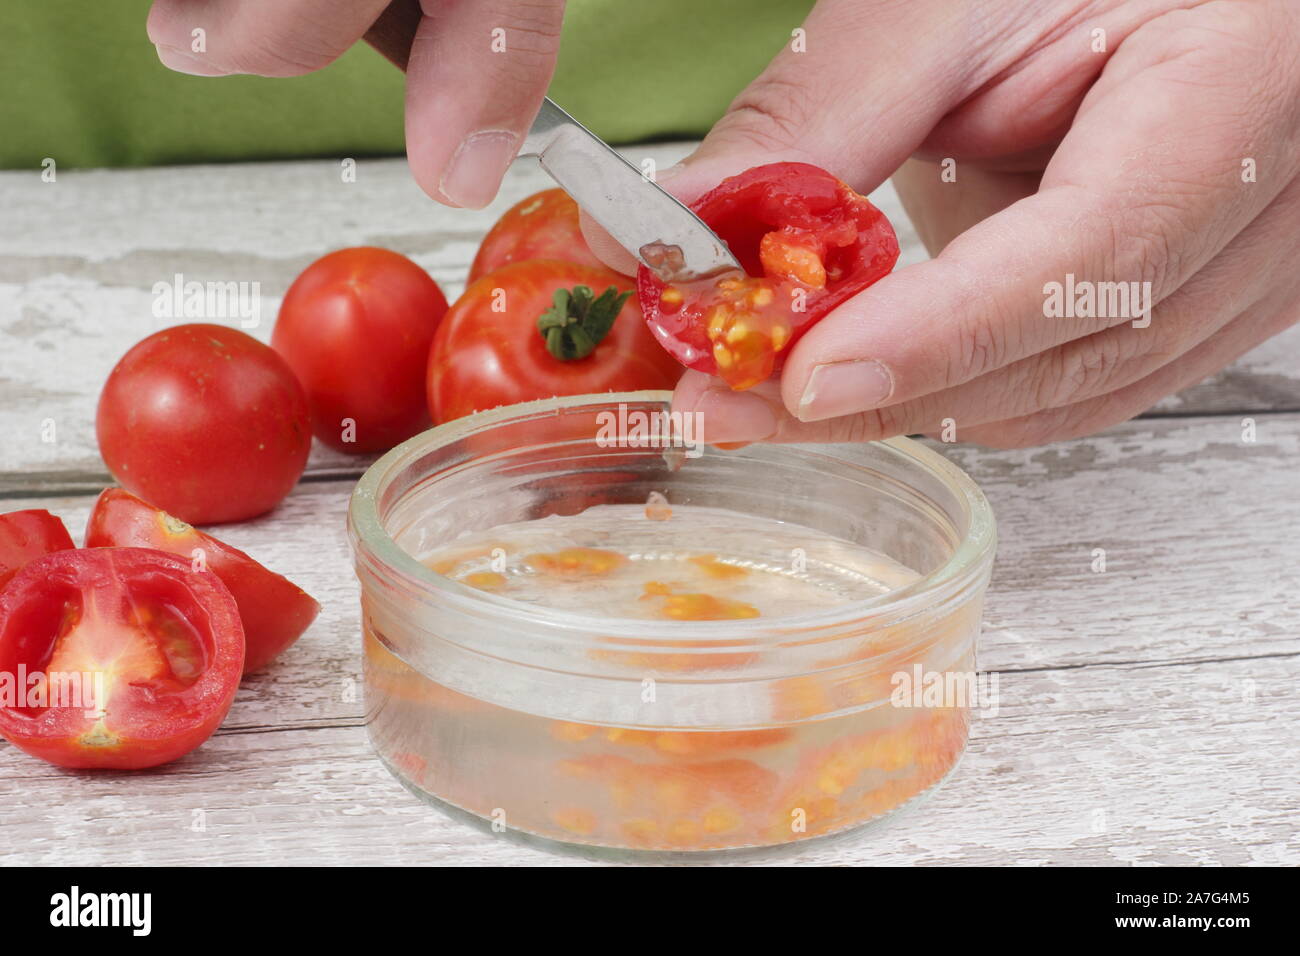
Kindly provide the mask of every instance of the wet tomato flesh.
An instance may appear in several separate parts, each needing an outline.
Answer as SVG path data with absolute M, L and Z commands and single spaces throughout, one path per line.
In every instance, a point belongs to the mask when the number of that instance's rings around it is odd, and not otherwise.
M 732 389 L 748 389 L 772 376 L 799 337 L 833 309 L 889 272 L 898 258 L 899 246 L 889 221 L 868 200 L 824 170 L 802 163 L 776 163 L 757 167 L 725 180 L 691 207 L 725 241 L 745 271 L 716 278 L 668 285 L 643 266 L 638 273 L 638 294 L 647 323 L 658 341 L 684 366 L 721 377 Z
M 228 711 L 241 677 L 244 641 L 237 606 L 228 589 L 209 571 L 194 571 L 189 562 L 159 551 L 135 548 L 106 548 L 55 552 L 30 563 L 15 576 L 0 597 L 0 735 L 25 752 L 66 768 L 139 769 L 165 763 L 192 751 L 215 731 Z

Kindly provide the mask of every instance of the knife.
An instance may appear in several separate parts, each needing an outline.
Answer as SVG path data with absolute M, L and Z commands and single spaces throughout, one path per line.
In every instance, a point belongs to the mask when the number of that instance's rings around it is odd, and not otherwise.
M 636 258 L 666 283 L 707 278 L 744 270 L 723 241 L 685 205 L 665 191 L 546 96 L 518 155 L 537 157 L 542 167 L 574 200 Z M 406 70 L 412 43 L 422 14 L 418 0 L 393 0 L 364 36 L 365 40 L 399 68 Z

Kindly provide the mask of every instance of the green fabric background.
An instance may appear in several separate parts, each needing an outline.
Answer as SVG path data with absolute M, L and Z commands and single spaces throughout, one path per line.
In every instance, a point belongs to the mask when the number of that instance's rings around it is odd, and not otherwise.
M 0 167 L 38 167 L 44 157 L 54 157 L 61 167 L 153 164 L 314 156 L 367 156 L 402 153 L 402 77 L 398 71 L 362 44 L 323 71 L 291 80 L 248 77 L 199 78 L 173 73 L 162 67 L 144 31 L 149 0 L 3 0 L 0 17 Z M 615 142 L 702 135 L 741 88 L 757 74 L 805 16 L 813 0 L 570 0 L 552 97 L 603 137 Z

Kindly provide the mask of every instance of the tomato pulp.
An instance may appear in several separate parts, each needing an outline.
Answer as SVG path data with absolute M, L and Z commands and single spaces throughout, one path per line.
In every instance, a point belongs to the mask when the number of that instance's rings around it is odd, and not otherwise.
M 246 647 L 243 669 L 246 674 L 263 667 L 302 636 L 318 614 L 321 607 L 310 595 L 281 575 L 271 571 L 245 553 L 189 525 L 121 489 L 108 489 L 99 495 L 88 522 L 85 544 L 87 548 L 126 546 L 150 548 L 174 554 L 194 564 L 200 562 L 219 577 L 236 599 L 244 631 Z
M 158 551 L 134 548 L 60 551 L 30 562 L 0 594 L 0 689 L 0 736 L 32 755 L 64 767 L 136 769 L 158 765 L 180 757 L 208 739 L 226 715 L 238 686 L 243 660 L 243 633 L 235 600 L 214 573 L 193 571 L 189 562 Z
M 746 273 L 668 285 L 643 266 L 638 273 L 638 294 L 647 323 L 658 342 L 684 366 L 721 377 L 734 390 L 748 389 L 776 372 L 792 345 L 824 315 L 889 272 L 897 261 L 900 246 L 887 218 L 865 198 L 827 172 L 809 164 L 782 162 L 756 167 L 729 178 L 692 205 L 693 210 L 726 242 Z

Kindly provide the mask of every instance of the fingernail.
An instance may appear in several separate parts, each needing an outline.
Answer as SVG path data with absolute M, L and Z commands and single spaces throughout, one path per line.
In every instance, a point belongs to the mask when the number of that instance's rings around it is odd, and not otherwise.
M 887 402 L 893 391 L 892 377 L 884 365 L 874 360 L 854 360 L 819 365 L 814 368 L 799 402 L 797 417 L 804 423 L 852 414 L 879 407 Z
M 756 395 L 719 388 L 710 388 L 701 395 L 692 411 L 700 415 L 704 440 L 710 444 L 761 441 L 776 435 L 779 421 L 770 404 Z
M 514 158 L 519 139 L 515 133 L 504 130 L 489 130 L 475 133 L 467 137 L 457 149 L 439 182 L 439 191 L 454 204 L 464 208 L 479 209 L 491 202 L 508 167 Z
M 161 62 L 169 69 L 176 72 L 197 76 L 220 76 L 229 75 L 229 71 L 214 66 L 202 57 L 184 49 L 160 44 L 156 44 L 157 53 Z

